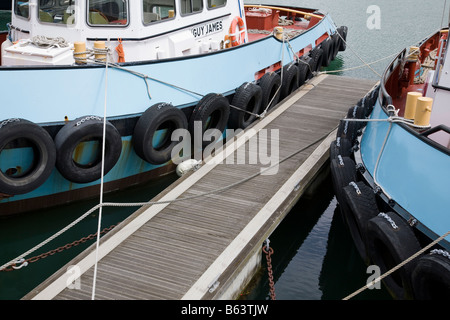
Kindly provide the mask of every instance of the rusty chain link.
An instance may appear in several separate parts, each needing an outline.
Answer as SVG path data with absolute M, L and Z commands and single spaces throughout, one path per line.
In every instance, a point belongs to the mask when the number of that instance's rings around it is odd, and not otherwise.
M 2 270 L 0 272 L 5 271 L 13 271 L 17 269 L 21 268 L 21 266 L 15 266 L 18 264 L 25 266 L 29 263 L 32 263 L 44 258 L 54 255 L 56 253 L 61 252 L 72 247 L 77 246 L 89 240 L 96 238 L 98 232 L 96 232 L 73 242 L 41 254 L 21 261 Z M 104 234 L 112 230 L 112 229 L 118 225 L 111 225 L 111 226 L 103 229 L 99 234 Z
M 267 266 L 269 279 L 270 295 L 271 300 L 276 300 L 275 295 L 275 290 L 273 278 L 273 273 L 271 261 L 271 255 L 272 255 L 274 251 L 269 245 L 267 240 L 266 245 L 262 246 L 262 250 L 266 255 Z

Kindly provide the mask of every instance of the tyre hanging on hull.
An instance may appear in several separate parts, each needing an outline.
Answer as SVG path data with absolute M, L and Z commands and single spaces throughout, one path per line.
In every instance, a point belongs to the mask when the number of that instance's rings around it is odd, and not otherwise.
M 183 111 L 167 103 L 158 103 L 148 108 L 141 116 L 136 124 L 133 135 L 133 144 L 136 154 L 141 158 L 151 164 L 158 165 L 165 163 L 171 160 L 173 148 L 179 141 L 172 141 L 171 137 L 173 132 L 178 129 L 187 129 L 187 119 Z
M 290 65 L 285 65 L 283 68 L 282 84 L 281 89 L 281 99 L 283 99 L 287 97 L 288 96 L 299 87 L 298 70 L 297 66 L 293 63 L 288 64 Z
M 343 192 L 343 188 L 347 186 L 351 182 L 356 180 L 356 164 L 351 158 L 338 155 L 335 159 L 331 159 L 331 173 L 333 188 L 336 198 L 338 202 L 341 207 L 341 212 L 346 204 Z
M 239 128 L 244 129 L 246 128 L 257 119 L 257 115 L 259 115 L 261 111 L 262 91 L 261 87 L 255 84 L 248 82 L 246 82 L 239 87 L 236 91 L 230 104 L 236 108 L 230 108 L 230 114 L 228 124 L 230 128 L 235 129 Z
M 337 31 L 339 33 L 341 41 L 340 42 L 339 51 L 345 51 L 346 49 L 346 42 L 348 30 L 347 26 L 342 26 L 338 28 Z
M 403 262 L 421 249 L 412 229 L 403 218 L 392 212 L 380 213 L 375 217 L 369 220 L 367 227 L 367 233 L 368 241 L 367 245 L 369 255 L 373 264 L 377 265 L 380 269 L 382 275 L 394 267 Z M 400 300 L 413 298 L 413 293 L 411 281 L 411 275 L 414 268 L 414 260 L 413 260 L 383 279 L 388 290 L 394 298 Z
M 279 102 L 280 98 L 281 77 L 277 73 L 273 72 L 268 72 L 263 75 L 260 79 L 258 83 L 262 90 L 261 109 L 265 110 L 266 108 L 269 110 Z M 268 106 L 270 102 L 270 106 Z
M 298 74 L 298 86 L 301 87 L 310 77 L 311 72 L 309 63 L 304 59 L 302 58 L 300 58 L 297 64 Z
M 434 249 L 428 254 L 419 258 L 418 259 L 412 275 L 412 282 L 415 299 L 422 300 L 439 300 L 450 301 L 450 256 L 449 252 L 439 249 Z
M 312 60 L 313 64 L 312 70 L 315 72 L 319 71 L 323 63 L 323 58 L 324 60 L 323 54 L 323 50 L 319 47 L 315 47 L 311 52 L 310 56 Z
M 339 51 L 340 46 L 341 42 L 341 37 L 340 39 L 339 35 L 337 31 L 331 36 L 331 38 L 333 42 L 333 50 L 332 59 L 333 61 L 336 57 Z
M 373 189 L 361 182 L 356 182 L 352 181 L 343 189 L 344 198 L 349 209 L 350 210 L 344 211 L 344 220 L 345 220 L 356 247 L 361 257 L 367 265 L 370 261 L 370 259 L 367 248 L 367 225 L 368 221 L 378 215 L 378 209 L 375 196 Z
M 101 179 L 102 157 L 103 127 L 103 118 L 95 116 L 81 117 L 69 122 L 62 127 L 55 137 L 55 144 L 57 152 L 56 166 L 61 175 L 71 182 L 80 183 L 86 183 Z M 120 133 L 117 130 L 109 121 L 106 121 L 105 153 L 104 168 L 105 175 L 115 166 L 120 156 L 122 148 L 122 142 Z
M 0 173 L 0 192 L 9 195 L 13 195 L 24 194 L 32 191 L 44 183 L 50 175 L 54 167 L 56 159 L 56 151 L 54 143 L 51 137 L 45 129 L 34 123 L 24 119 L 15 118 L 5 120 L 0 123 L 0 154 L 7 150 L 14 152 L 14 148 L 19 152 L 24 151 L 28 148 L 32 150 L 32 159 L 28 160 L 26 168 L 19 164 L 12 167 L 1 168 Z
M 331 62 L 333 58 L 334 52 L 334 44 L 331 38 L 328 38 L 322 42 L 320 46 L 320 47 L 323 51 L 323 57 L 321 66 L 326 67 L 328 67 Z
M 343 157 L 351 157 L 352 155 L 352 145 L 349 140 L 345 138 L 337 137 L 330 145 L 330 159 L 337 159 L 338 155 L 340 155 Z
M 192 137 L 195 137 L 195 129 L 198 125 L 201 132 L 202 138 L 207 129 L 216 129 L 222 132 L 225 130 L 229 117 L 230 112 L 230 108 L 228 100 L 223 95 L 214 93 L 211 93 L 204 96 L 197 104 L 193 111 L 189 121 L 188 127 Z M 202 141 L 202 146 L 203 148 L 215 141 Z

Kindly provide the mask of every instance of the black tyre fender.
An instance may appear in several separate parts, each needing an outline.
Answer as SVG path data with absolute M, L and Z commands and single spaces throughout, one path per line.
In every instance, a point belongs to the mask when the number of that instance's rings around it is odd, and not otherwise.
M 359 127 L 361 122 L 354 121 L 349 120 L 352 118 L 346 118 L 343 120 L 341 120 L 337 131 L 337 137 L 345 138 L 349 140 L 351 143 L 353 145 L 358 135 L 358 133 Z M 350 119 L 348 120 L 344 120 L 346 119 Z
M 216 129 L 222 132 L 225 130 L 229 118 L 230 110 L 229 102 L 223 95 L 214 93 L 209 93 L 202 98 L 194 108 L 188 123 L 188 128 L 192 137 L 194 137 L 195 131 L 195 123 L 200 121 L 202 138 L 206 130 L 211 129 Z M 202 147 L 205 147 L 215 141 L 202 141 Z
M 356 247 L 362 259 L 363 259 L 367 265 L 370 261 L 367 249 L 367 227 L 368 221 L 378 215 L 379 212 L 375 196 L 373 189 L 366 185 L 361 181 L 357 182 L 351 181 L 348 186 L 344 187 L 344 197 L 349 209 L 345 214 L 344 219 L 354 241 Z
M 323 51 L 323 55 L 322 64 L 321 66 L 326 67 L 328 67 L 330 63 L 333 58 L 334 50 L 333 43 L 331 39 L 332 38 L 328 38 L 322 42 L 320 46 L 320 47 Z
M 434 249 L 429 254 L 422 256 L 418 259 L 412 274 L 412 282 L 415 299 L 422 300 L 439 300 L 450 301 L 450 254 L 446 251 L 439 249 Z
M 323 63 L 324 56 L 323 54 L 323 50 L 319 47 L 315 47 L 311 52 L 311 58 L 313 62 L 313 66 L 312 70 L 315 72 L 319 71 Z
M 94 181 L 101 178 L 102 156 L 101 148 L 103 137 L 103 118 L 95 116 L 85 116 L 76 119 L 65 124 L 56 135 L 54 140 L 57 152 L 56 166 L 61 175 L 70 181 L 77 183 L 86 183 Z M 122 148 L 122 143 L 121 136 L 117 129 L 108 121 L 106 121 L 105 153 L 104 172 L 105 175 L 115 166 L 120 156 Z M 74 160 L 74 154 L 80 144 L 85 141 L 93 141 L 95 140 L 99 141 L 99 150 L 94 160 L 88 164 L 81 164 Z
M 11 195 L 24 194 L 34 190 L 46 181 L 54 168 L 56 159 L 56 150 L 53 140 L 47 131 L 39 125 L 24 119 L 15 118 L 5 120 L 0 123 L 0 153 L 9 148 L 10 144 L 20 140 L 24 141 L 25 145 L 29 146 L 33 149 L 34 157 L 32 164 L 29 169 L 21 168 L 12 168 L 13 172 L 9 172 L 8 168 L 4 172 L 0 169 L 0 193 Z
M 368 253 L 373 264 L 377 265 L 380 269 L 380 273 L 383 274 L 399 264 L 403 262 L 421 249 L 412 229 L 403 218 L 392 212 L 380 213 L 375 217 L 369 220 L 367 226 L 367 236 L 368 240 L 367 245 Z M 400 300 L 413 298 L 413 294 L 411 280 L 412 271 L 414 268 L 414 259 L 382 280 L 393 297 Z
M 364 119 L 365 117 L 365 111 L 364 107 L 356 105 L 348 109 L 347 118 L 350 119 Z M 355 128 L 351 130 L 356 130 L 356 131 L 363 127 L 367 124 L 367 122 L 361 121 L 354 121 L 354 126 Z
M 340 155 L 343 157 L 352 157 L 352 146 L 351 142 L 347 139 L 345 138 L 337 137 L 330 145 L 330 159 L 337 159 L 337 156 Z
M 230 108 L 230 114 L 228 124 L 229 128 L 235 129 L 242 128 L 242 129 L 246 128 L 257 119 L 257 115 L 259 115 L 261 111 L 262 91 L 261 87 L 255 84 L 248 82 L 246 82 L 239 87 L 236 91 L 233 97 L 231 104 L 233 107 Z M 240 110 L 242 110 L 248 111 L 246 112 Z
M 268 72 L 263 75 L 260 79 L 258 83 L 262 90 L 261 110 L 265 110 L 266 108 L 269 110 L 279 102 L 281 93 L 281 77 L 277 73 L 273 72 Z M 270 102 L 272 101 L 269 107 L 267 108 Z
M 345 204 L 345 199 L 343 193 L 343 188 L 351 182 L 356 180 L 356 164 L 351 158 L 343 156 L 338 155 L 335 159 L 331 159 L 331 174 L 332 178 L 333 186 L 337 200 L 341 204 Z
M 331 38 L 333 42 L 333 50 L 332 59 L 333 61 L 336 57 L 339 51 L 340 46 L 341 42 L 341 37 L 340 39 L 339 35 L 337 31 L 331 36 Z
M 309 79 L 311 72 L 309 63 L 304 59 L 300 58 L 297 64 L 298 74 L 298 86 L 300 87 Z
M 171 140 L 172 133 L 178 129 L 187 129 L 188 126 L 186 117 L 183 111 L 167 103 L 157 103 L 148 108 L 139 119 L 134 129 L 133 138 L 133 144 L 136 154 L 141 158 L 149 163 L 157 165 L 165 163 L 171 160 L 171 154 L 173 147 L 179 142 Z M 154 139 L 155 133 L 159 130 L 167 130 L 156 147 L 154 144 Z
M 281 94 L 281 99 L 285 98 L 288 96 L 299 87 L 298 70 L 297 66 L 293 63 L 284 66 L 283 69 L 282 81 Z
M 346 43 L 348 30 L 347 26 L 342 26 L 337 29 L 337 30 L 339 34 L 341 37 L 340 45 L 339 47 L 339 51 L 345 51 L 347 46 Z

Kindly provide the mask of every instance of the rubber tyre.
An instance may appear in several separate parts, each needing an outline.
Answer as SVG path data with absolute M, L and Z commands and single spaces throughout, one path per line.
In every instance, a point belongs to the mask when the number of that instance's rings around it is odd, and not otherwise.
M 230 108 L 228 100 L 222 95 L 214 93 L 210 93 L 203 97 L 195 107 L 191 115 L 188 126 L 191 136 L 194 137 L 195 133 L 195 122 L 201 122 L 201 130 L 202 138 L 207 129 L 216 129 L 223 132 L 226 128 L 230 113 Z M 205 147 L 215 141 L 202 141 L 202 147 Z
M 323 50 L 319 47 L 317 47 L 311 51 L 311 58 L 313 62 L 313 66 L 312 70 L 317 73 L 320 69 L 323 63 Z
M 348 29 L 346 26 L 342 26 L 337 29 L 337 30 L 341 37 L 342 37 L 340 42 L 339 51 L 345 51 L 347 46 L 346 44 Z M 344 40 L 344 41 L 342 40 L 343 38 Z
M 266 107 L 268 111 L 280 101 L 281 89 L 281 77 L 277 73 L 273 72 L 268 72 L 262 76 L 258 83 L 259 86 L 261 87 L 262 93 L 261 109 L 265 111 Z M 272 101 L 271 105 L 267 108 L 270 101 Z
M 398 228 L 393 228 L 392 224 L 384 216 L 379 215 L 369 220 L 367 227 L 367 236 L 368 238 L 367 247 L 370 258 L 373 264 L 377 265 L 380 269 L 381 274 L 383 274 L 407 259 L 421 249 L 421 248 L 411 228 L 404 219 L 392 212 L 386 213 Z M 382 280 L 393 298 L 398 300 L 413 299 L 413 293 L 411 281 L 412 270 L 414 269 L 414 259 Z
M 171 138 L 173 132 L 178 129 L 187 129 L 188 126 L 186 117 L 183 111 L 167 103 L 158 103 L 148 108 L 139 119 L 134 129 L 133 140 L 134 149 L 137 155 L 142 159 L 151 164 L 159 165 L 167 162 L 171 160 L 172 152 L 173 147 L 179 143 L 178 141 L 172 141 Z M 158 146 L 153 146 L 153 139 L 156 132 L 163 129 L 167 130 Z
M 81 117 L 69 122 L 62 127 L 55 137 L 55 144 L 57 152 L 56 166 L 61 175 L 71 182 L 80 183 L 88 183 L 100 179 L 102 174 L 101 169 L 102 165 L 101 148 L 103 136 L 103 119 L 96 116 Z M 104 176 L 116 165 L 120 156 L 122 148 L 122 144 L 121 135 L 113 125 L 107 121 L 106 124 L 105 150 Z M 76 149 L 79 144 L 84 141 L 90 141 L 93 140 L 99 140 L 99 156 L 91 163 L 87 165 L 82 165 L 73 160 L 73 156 Z
M 364 119 L 365 117 L 365 111 L 364 107 L 356 105 L 353 107 L 349 108 L 347 115 L 347 118 L 352 119 L 350 118 L 359 119 Z M 363 127 L 368 123 L 366 122 L 355 122 L 355 128 L 352 130 L 356 130 L 356 131 Z
M 359 126 L 360 122 L 352 121 L 341 120 L 337 131 L 337 137 L 345 138 L 349 140 L 352 145 L 354 144 L 358 135 Z
M 439 300 L 450 301 L 450 259 L 444 255 L 433 253 L 420 257 L 417 262 L 412 275 L 412 282 L 415 299 L 422 300 Z
M 343 157 L 352 157 L 352 145 L 349 140 L 345 138 L 337 137 L 330 145 L 330 159 L 337 159 L 338 155 L 340 155 Z
M 349 210 L 344 213 L 345 214 L 344 219 L 352 237 L 359 254 L 366 264 L 369 264 L 370 260 L 367 248 L 367 227 L 368 221 L 378 215 L 379 211 L 377 205 L 375 195 L 372 188 L 361 182 L 354 182 L 354 185 L 351 183 L 344 188 L 343 192 L 345 200 L 348 206 Z
M 293 63 L 290 64 L 283 67 L 282 85 L 281 90 L 281 99 L 283 99 L 287 97 L 288 96 L 299 87 L 298 70 L 297 66 Z
M 5 173 L 0 170 L 0 192 L 9 195 L 13 195 L 24 194 L 32 191 L 40 186 L 47 180 L 55 166 L 56 156 L 56 151 L 54 143 L 47 131 L 40 126 L 34 123 L 24 119 L 10 119 L 0 122 L 0 153 L 12 142 L 18 139 L 26 139 L 27 143 L 31 146 L 34 152 L 34 159 L 32 167 L 24 172 L 14 177 Z
M 333 61 L 336 57 L 339 51 L 340 46 L 341 42 L 341 38 L 339 36 L 338 31 L 331 36 L 331 38 L 333 42 L 333 50 L 332 59 Z
M 331 61 L 333 58 L 334 49 L 332 40 L 330 39 L 332 38 L 327 38 L 326 40 L 321 43 L 320 47 L 323 51 L 323 57 L 321 66 L 324 67 L 328 67 L 331 62 Z
M 248 82 L 241 85 L 236 91 L 233 97 L 231 104 L 234 108 L 230 108 L 230 114 L 228 124 L 229 127 L 233 129 L 239 129 L 237 128 L 245 129 L 246 128 L 257 119 L 257 115 L 259 115 L 261 111 L 262 93 L 262 89 L 258 85 Z M 250 112 L 253 114 L 251 114 L 238 110 L 237 108 Z
M 348 185 L 352 181 L 356 181 L 356 164 L 351 158 L 347 157 L 340 157 L 331 160 L 331 174 L 332 178 L 333 186 L 337 200 L 341 204 L 345 204 L 345 199 L 343 193 L 343 188 Z
M 298 86 L 301 87 L 309 78 L 311 73 L 310 69 L 310 65 L 303 59 L 299 59 L 301 60 L 297 63 L 298 77 Z

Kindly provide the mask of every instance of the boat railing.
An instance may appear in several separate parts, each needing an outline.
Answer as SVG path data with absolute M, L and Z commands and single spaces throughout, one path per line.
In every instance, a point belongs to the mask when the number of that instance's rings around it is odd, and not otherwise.
M 428 136 L 435 133 L 439 131 L 443 131 L 449 134 L 450 134 L 450 127 L 446 126 L 447 125 L 440 124 L 425 131 L 420 134 L 423 136 Z
M 401 52 L 397 55 L 397 56 L 385 70 L 382 76 L 382 78 L 380 82 L 380 88 L 381 96 L 380 94 L 381 101 L 381 105 L 384 107 L 393 103 L 392 97 L 388 93 L 386 88 L 386 84 L 388 80 L 391 76 L 392 74 L 402 62 L 404 59 L 406 55 L 407 50 L 406 48 Z
M 433 88 L 438 89 L 447 90 L 445 91 L 450 91 L 450 87 L 442 86 L 438 84 L 440 76 L 441 69 L 444 59 L 443 55 L 446 54 L 446 50 L 444 48 L 448 47 L 447 46 L 447 40 L 442 40 L 444 44 L 440 46 L 440 51 L 438 54 L 437 64 L 435 68 L 436 72 L 434 76 L 432 84 L 431 84 Z

